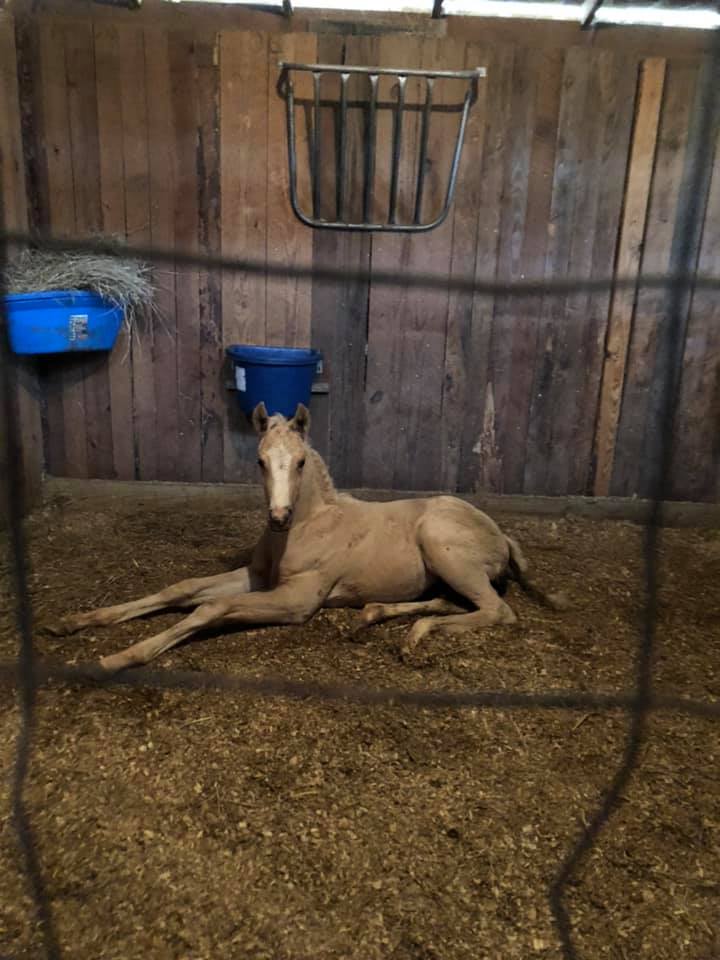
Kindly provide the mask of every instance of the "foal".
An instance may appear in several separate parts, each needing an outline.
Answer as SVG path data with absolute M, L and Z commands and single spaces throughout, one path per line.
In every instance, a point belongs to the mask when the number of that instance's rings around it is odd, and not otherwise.
M 408 633 L 401 652 L 407 656 L 430 630 L 453 634 L 488 625 L 514 623 L 516 616 L 492 585 L 511 578 L 541 602 L 560 610 L 561 596 L 546 594 L 527 579 L 527 563 L 517 543 L 503 534 L 491 518 L 464 501 L 450 496 L 368 503 L 337 492 L 321 457 L 308 444 L 309 413 L 301 403 L 290 421 L 279 415 L 269 417 L 262 402 L 253 413 L 253 424 L 259 437 L 259 462 L 268 508 L 268 522 L 247 566 L 218 576 L 184 580 L 148 597 L 66 618 L 51 631 L 68 634 L 88 627 L 107 626 L 168 608 L 196 608 L 174 626 L 101 661 L 102 667 L 111 672 L 146 663 L 202 629 L 245 624 L 297 624 L 305 622 L 321 607 L 362 607 L 361 622 L 366 625 L 409 614 L 445 615 L 419 619 Z M 443 584 L 468 601 L 469 610 L 440 597 L 420 599 L 431 586 Z

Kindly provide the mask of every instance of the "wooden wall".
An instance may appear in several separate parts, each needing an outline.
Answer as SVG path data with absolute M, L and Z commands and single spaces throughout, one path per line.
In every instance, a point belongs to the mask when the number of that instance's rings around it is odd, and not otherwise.
M 20 112 L 13 31 L 7 19 L 3 20 L 0 12 L 0 229 L 4 223 L 8 229 L 24 231 L 28 227 L 22 146 L 20 135 Z M 39 497 L 43 466 L 40 394 L 37 372 L 33 364 L 8 356 L 4 366 L 11 380 L 11 415 L 18 421 L 23 442 L 20 456 L 24 481 L 23 488 L 26 508 L 33 505 Z M 0 525 L 2 525 L 6 501 L 6 451 L 4 395 L 5 389 L 0 376 Z M 0 350 L 5 351 L 5 337 L 0 329 Z
M 409 289 L 402 278 L 415 272 L 484 279 L 590 277 L 666 270 L 673 250 L 675 215 L 682 195 L 701 57 L 662 57 L 604 46 L 537 47 L 417 34 L 218 30 L 208 21 L 174 26 L 131 16 L 86 18 L 44 16 L 3 23 L 4 49 L 16 42 L 19 85 L 0 101 L 3 152 L 26 159 L 14 172 L 15 221 L 63 234 L 111 233 L 132 243 L 263 258 L 273 262 L 396 271 L 397 285 L 311 282 L 195 269 L 157 268 L 161 317 L 144 321 L 106 357 L 45 362 L 29 373 L 40 378 L 47 470 L 63 476 L 219 481 L 254 478 L 253 443 L 225 385 L 224 347 L 231 342 L 312 345 L 323 351 L 330 393 L 313 399 L 314 438 L 340 485 L 539 494 L 645 494 L 648 483 L 646 437 L 657 402 L 655 336 L 666 302 L 661 292 L 578 294 L 528 300 Z M 367 236 L 310 231 L 293 218 L 288 201 L 284 105 L 275 90 L 280 59 L 449 69 L 485 65 L 489 74 L 472 111 L 454 207 L 444 226 L 425 236 Z M 720 308 L 717 294 L 697 292 L 691 302 L 684 354 L 674 495 L 681 499 L 716 500 L 720 497 Z M 720 274 L 720 164 L 716 162 L 696 251 L 702 272 Z M 450 142 L 440 114 L 429 181 L 430 203 L 437 202 Z M 358 123 L 350 130 L 351 164 L 358 165 Z M 387 185 L 388 165 L 378 164 L 380 190 Z M 418 135 L 414 119 L 405 130 L 408 144 Z M 389 117 L 384 116 L 379 135 L 389 139 Z M 334 130 L 328 117 L 323 133 L 331 143 Z

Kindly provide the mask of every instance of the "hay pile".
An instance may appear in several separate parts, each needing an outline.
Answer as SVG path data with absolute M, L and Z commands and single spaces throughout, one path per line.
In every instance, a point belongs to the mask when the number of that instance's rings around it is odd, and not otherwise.
M 80 290 L 94 292 L 123 310 L 126 322 L 131 323 L 137 314 L 153 309 L 154 288 L 149 264 L 128 256 L 120 247 L 117 255 L 108 254 L 66 253 L 27 249 L 9 263 L 6 272 L 6 289 L 12 294 L 33 293 L 62 290 Z

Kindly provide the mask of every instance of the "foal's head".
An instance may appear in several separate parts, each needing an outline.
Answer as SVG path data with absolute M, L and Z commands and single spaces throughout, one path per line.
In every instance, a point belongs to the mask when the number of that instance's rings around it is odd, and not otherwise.
M 261 469 L 264 488 L 269 511 L 269 521 L 271 528 L 277 531 L 287 531 L 291 525 L 294 508 L 298 498 L 307 453 L 306 438 L 310 421 L 309 412 L 303 404 L 298 404 L 294 417 L 288 421 L 281 415 L 268 416 L 264 403 L 260 403 L 255 409 L 252 416 L 253 425 L 260 438 L 258 449 L 258 462 Z

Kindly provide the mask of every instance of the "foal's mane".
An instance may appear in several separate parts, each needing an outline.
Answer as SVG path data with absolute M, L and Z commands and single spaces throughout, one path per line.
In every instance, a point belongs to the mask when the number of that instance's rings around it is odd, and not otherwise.
M 336 502 L 338 498 L 338 494 L 326 464 L 320 454 L 306 442 L 308 452 L 308 456 L 313 465 L 314 473 L 315 478 L 322 492 L 323 498 L 326 502 Z

